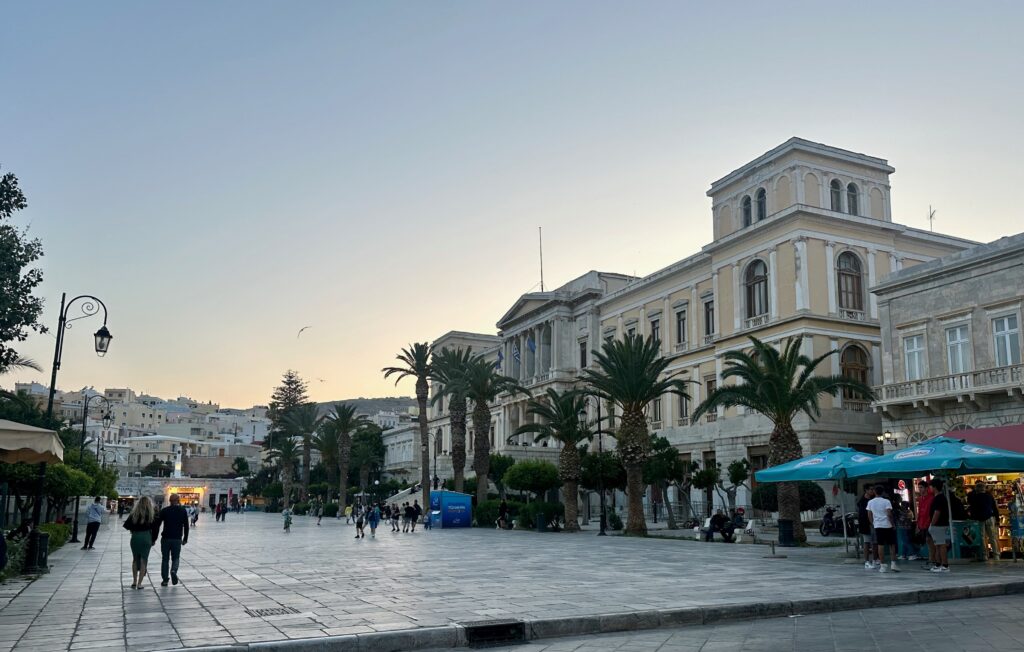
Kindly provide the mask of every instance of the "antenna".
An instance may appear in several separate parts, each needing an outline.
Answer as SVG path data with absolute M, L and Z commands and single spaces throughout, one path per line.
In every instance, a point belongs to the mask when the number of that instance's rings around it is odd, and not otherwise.
M 544 286 L 543 263 L 543 248 L 542 231 L 542 227 L 538 227 L 539 246 L 540 272 L 540 291 L 544 293 Z
M 934 231 L 934 220 L 936 212 L 929 204 L 928 220 L 930 225 L 930 231 Z

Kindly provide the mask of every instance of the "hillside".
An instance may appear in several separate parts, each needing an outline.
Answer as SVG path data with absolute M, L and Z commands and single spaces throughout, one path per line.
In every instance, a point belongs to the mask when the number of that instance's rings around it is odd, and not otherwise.
M 358 413 L 370 415 L 376 414 L 379 411 L 385 411 L 406 412 L 408 407 L 416 407 L 416 400 L 412 397 L 400 397 L 366 398 L 361 397 L 352 399 L 342 399 L 334 401 L 324 402 L 319 403 L 322 409 L 330 409 L 333 404 L 342 402 L 356 405 Z

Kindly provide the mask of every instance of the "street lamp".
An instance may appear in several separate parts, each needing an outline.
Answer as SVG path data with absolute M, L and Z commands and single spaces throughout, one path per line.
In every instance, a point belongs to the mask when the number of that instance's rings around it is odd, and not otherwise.
M 606 500 L 603 482 L 603 433 L 601 423 L 602 419 L 601 414 L 601 399 L 597 396 L 591 396 L 596 406 L 596 415 L 598 431 L 599 464 L 598 467 L 598 485 L 600 510 L 599 529 L 598 536 L 607 536 L 606 529 L 607 520 L 606 507 Z
M 80 466 L 84 455 L 85 442 L 87 431 L 87 425 L 89 410 L 89 404 L 92 399 L 97 398 L 106 403 L 106 410 L 103 420 L 104 425 L 112 422 L 112 418 L 110 412 L 110 401 L 101 395 L 92 395 L 86 394 L 84 400 L 83 406 L 82 425 L 79 454 L 78 461 Z M 78 543 L 80 496 L 76 495 L 75 504 L 75 515 L 70 543 Z M 97 442 L 97 452 L 100 446 Z
M 898 442 L 895 436 L 892 431 L 887 429 L 882 436 L 885 443 L 890 445 L 894 447 L 898 447 Z
M 108 352 L 112 336 L 106 326 L 107 316 L 107 310 L 105 304 L 99 299 L 91 295 L 79 295 L 66 302 L 66 293 L 62 293 L 61 305 L 50 384 L 47 407 L 47 418 L 52 417 L 54 396 L 56 389 L 57 372 L 60 368 L 65 331 L 71 327 L 71 322 L 97 314 L 102 307 L 104 317 L 103 324 L 94 334 L 94 348 L 97 355 L 103 357 Z M 82 300 L 80 308 L 82 315 L 68 319 L 68 313 L 75 302 Z

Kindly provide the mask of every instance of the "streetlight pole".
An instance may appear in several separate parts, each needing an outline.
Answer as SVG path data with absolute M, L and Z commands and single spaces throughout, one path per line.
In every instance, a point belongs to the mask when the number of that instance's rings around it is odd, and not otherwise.
M 106 326 L 108 312 L 105 304 L 99 299 L 91 295 L 79 295 L 66 302 L 66 293 L 62 293 L 61 306 L 55 346 L 55 350 L 46 413 L 48 418 L 52 417 L 57 375 L 61 363 L 63 343 L 66 330 L 71 328 L 71 322 L 97 314 L 102 307 L 104 317 L 103 324 L 99 330 L 94 333 L 94 344 L 97 355 L 102 357 L 107 353 L 112 336 Z M 67 315 L 74 303 L 82 299 L 80 316 L 69 319 Z
M 81 435 L 78 461 L 80 466 L 84 456 L 85 441 L 87 433 L 87 427 L 89 403 L 93 398 L 99 398 L 107 404 L 107 408 L 106 413 L 102 419 L 105 424 L 110 422 L 110 403 L 105 397 L 98 395 L 90 395 L 86 394 L 84 398 Z M 80 496 L 76 495 L 73 528 L 70 543 L 78 543 Z M 97 442 L 97 450 L 100 449 Z
M 599 522 L 600 526 L 598 536 L 606 536 L 606 523 L 607 519 L 606 510 L 606 502 L 603 479 L 603 435 L 601 421 L 601 400 L 599 396 L 594 396 L 596 406 L 596 410 L 599 444 L 599 465 L 598 482 L 600 513 L 600 517 Z

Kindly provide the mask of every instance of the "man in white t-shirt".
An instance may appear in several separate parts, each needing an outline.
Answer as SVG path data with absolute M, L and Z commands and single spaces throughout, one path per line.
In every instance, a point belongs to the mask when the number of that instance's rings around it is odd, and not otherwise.
M 878 559 L 880 563 L 880 572 L 899 571 L 896 565 L 897 547 L 895 520 L 892 505 L 886 489 L 883 485 L 875 485 L 875 497 L 868 502 L 867 506 L 868 518 L 874 529 L 876 537 Z M 890 547 L 891 559 L 891 566 L 887 567 L 885 561 L 885 553 L 886 547 Z

